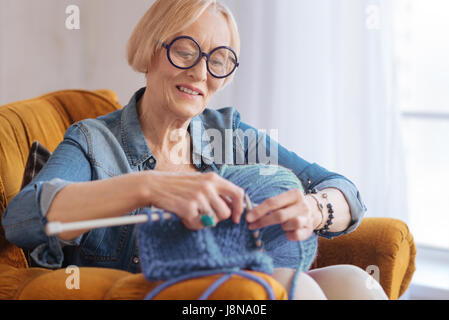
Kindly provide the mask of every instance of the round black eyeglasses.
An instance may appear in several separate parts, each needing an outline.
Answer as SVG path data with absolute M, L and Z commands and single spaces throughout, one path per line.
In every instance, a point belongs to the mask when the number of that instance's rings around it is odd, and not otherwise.
M 200 46 L 196 40 L 188 36 L 181 36 L 172 40 L 169 44 L 163 43 L 162 45 L 167 51 L 167 57 L 171 64 L 177 68 L 182 69 L 188 69 L 192 68 L 199 63 L 202 58 L 206 56 L 206 63 L 208 72 L 215 78 L 225 78 L 231 75 L 239 65 L 235 51 L 231 48 L 226 46 L 221 46 L 214 49 L 209 53 L 206 53 L 202 51 Z

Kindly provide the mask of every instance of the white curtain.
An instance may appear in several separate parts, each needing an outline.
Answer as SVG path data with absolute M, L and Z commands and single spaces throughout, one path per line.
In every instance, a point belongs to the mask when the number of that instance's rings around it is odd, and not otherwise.
M 405 172 L 404 171 L 402 143 L 399 121 L 399 111 L 395 102 L 394 59 L 392 40 L 391 5 L 388 0 L 276 0 L 224 0 L 234 13 L 240 30 L 242 43 L 241 65 L 233 83 L 212 101 L 211 107 L 234 106 L 241 112 L 242 120 L 261 129 L 278 129 L 280 143 L 310 162 L 316 162 L 330 170 L 343 174 L 356 184 L 368 209 L 367 216 L 381 216 L 398 218 L 408 222 Z

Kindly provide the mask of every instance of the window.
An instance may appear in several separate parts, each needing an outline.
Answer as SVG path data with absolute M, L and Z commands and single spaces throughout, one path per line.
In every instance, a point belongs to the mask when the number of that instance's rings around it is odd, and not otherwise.
M 418 246 L 449 249 L 449 42 L 447 36 L 449 32 L 449 0 L 399 0 L 394 2 L 394 33 L 397 73 L 397 97 L 401 112 L 401 122 L 405 147 L 405 152 L 410 221 L 409 226 Z

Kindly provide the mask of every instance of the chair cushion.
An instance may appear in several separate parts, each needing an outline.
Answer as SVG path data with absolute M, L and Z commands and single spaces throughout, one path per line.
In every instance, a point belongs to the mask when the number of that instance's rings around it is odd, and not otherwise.
M 234 275 L 226 281 L 214 292 L 209 296 L 208 300 L 264 300 L 268 299 L 267 293 L 263 287 L 254 281 L 242 277 L 238 275 Z M 134 299 L 142 299 L 151 291 L 163 282 L 162 281 L 152 282 L 146 281 L 143 274 L 129 276 L 118 281 L 112 286 L 104 298 L 113 300 Z M 221 276 L 219 275 L 212 275 L 199 278 L 187 280 L 176 284 L 167 288 L 154 297 L 154 300 L 197 300 L 207 288 Z M 287 300 L 287 293 L 283 286 L 272 277 L 264 273 L 253 271 L 248 272 L 262 278 L 270 285 L 277 300 Z
M 112 269 L 83 267 L 76 270 L 71 268 L 66 274 L 66 269 L 52 270 L 40 268 L 19 269 L 6 265 L 0 265 L 0 299 L 38 300 L 42 299 L 49 300 L 141 300 L 153 289 L 163 282 L 148 282 L 142 274 L 132 274 L 125 271 Z M 248 279 L 237 276 L 233 276 L 213 293 L 208 299 L 213 300 L 262 300 L 267 299 L 267 293 L 260 285 Z M 214 275 L 186 281 L 172 285 L 155 297 L 155 300 L 195 300 L 220 276 Z M 261 277 L 269 283 L 273 289 L 276 299 L 284 300 L 288 297 L 285 289 L 274 279 L 266 274 L 250 271 Z M 78 281 L 74 278 L 77 271 Z

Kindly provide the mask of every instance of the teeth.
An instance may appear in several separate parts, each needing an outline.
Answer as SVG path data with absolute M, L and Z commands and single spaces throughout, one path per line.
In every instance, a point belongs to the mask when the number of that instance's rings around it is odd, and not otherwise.
M 195 91 L 193 91 L 187 88 L 185 88 L 181 86 L 178 87 L 179 90 L 192 95 L 199 95 L 199 93 Z

